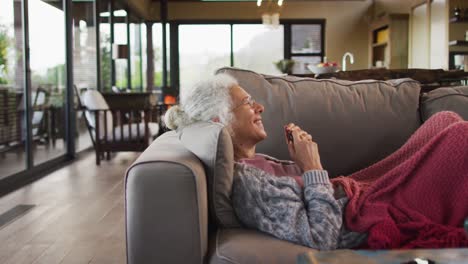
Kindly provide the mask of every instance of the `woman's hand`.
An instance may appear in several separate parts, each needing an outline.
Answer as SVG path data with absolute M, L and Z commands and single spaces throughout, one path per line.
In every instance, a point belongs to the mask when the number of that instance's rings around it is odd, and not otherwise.
M 293 142 L 289 141 L 286 135 L 286 140 L 291 158 L 303 171 L 314 170 L 323 170 L 320 159 L 317 143 L 312 141 L 312 136 L 306 132 L 299 127 L 291 123 L 286 126 L 286 129 L 292 131 Z

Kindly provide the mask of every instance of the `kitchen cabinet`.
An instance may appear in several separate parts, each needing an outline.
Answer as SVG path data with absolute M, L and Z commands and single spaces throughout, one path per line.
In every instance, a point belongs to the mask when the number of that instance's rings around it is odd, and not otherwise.
M 408 64 L 408 46 L 409 14 L 388 14 L 373 21 L 370 26 L 369 35 L 369 68 L 376 68 L 399 69 L 407 68 Z

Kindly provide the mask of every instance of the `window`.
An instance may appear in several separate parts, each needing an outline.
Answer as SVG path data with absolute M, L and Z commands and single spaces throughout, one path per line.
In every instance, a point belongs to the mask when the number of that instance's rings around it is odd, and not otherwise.
M 145 25 L 132 23 L 130 26 L 130 51 L 131 73 L 131 87 L 133 91 L 143 91 L 143 87 L 142 54 L 143 52 L 142 37 L 146 37 L 141 34 L 143 26 Z
M 320 63 L 323 59 L 324 55 L 323 49 L 323 45 L 324 41 L 323 36 L 324 25 L 321 23 L 312 23 L 310 24 L 291 24 L 291 35 L 290 37 L 291 41 L 291 45 L 289 50 L 291 57 L 291 59 L 295 61 L 295 64 L 293 70 L 293 74 L 306 74 L 311 72 L 307 69 L 307 65 Z
M 163 82 L 162 78 L 163 74 L 163 57 L 162 34 L 162 23 L 154 23 L 153 26 L 153 41 L 154 63 L 154 86 L 159 88 L 163 86 Z M 170 74 L 170 65 L 169 63 L 170 59 L 169 54 L 170 56 L 170 35 L 169 24 L 166 24 L 166 45 L 167 53 L 166 51 L 167 61 L 167 77 L 169 78 Z M 168 81 L 169 84 L 169 79 Z
M 233 43 L 234 65 L 236 67 L 246 69 L 265 74 L 282 74 L 275 66 L 274 63 L 284 58 L 284 33 L 283 26 L 281 26 L 276 29 L 271 29 L 259 24 L 241 24 L 239 25 L 233 25 Z
M 73 30 L 74 45 L 73 60 L 73 77 L 74 83 L 78 89 L 90 88 L 95 89 L 97 88 L 97 62 L 96 49 L 97 45 L 96 38 L 96 30 L 94 19 L 94 14 L 93 9 L 94 5 L 94 1 L 84 2 L 78 2 L 74 1 L 72 10 L 73 12 L 73 19 L 79 23 L 74 23 Z M 75 147 L 77 151 L 83 150 L 93 145 L 87 129 L 85 117 L 83 111 L 76 111 L 76 122 Z M 77 107 L 78 103 L 75 103 L 75 109 L 79 109 Z M 76 96 L 73 100 L 76 101 Z
M 179 48 L 172 52 L 173 57 L 180 59 L 171 65 L 178 66 L 178 68 L 173 69 L 174 73 L 171 85 L 182 91 L 185 87 L 189 87 L 199 80 L 204 75 L 211 74 L 220 67 L 229 66 L 251 70 L 259 73 L 276 75 L 281 73 L 276 67 L 275 63 L 285 58 L 292 59 L 296 62 L 293 69 L 292 74 L 311 74 L 306 65 L 320 63 L 324 59 L 325 20 L 282 20 L 282 25 L 275 29 L 268 28 L 261 24 L 239 22 L 235 23 L 228 22 L 215 24 L 202 23 L 192 24 L 174 23 L 174 32 L 179 33 L 171 38 L 174 42 L 171 47 Z
M 312 24 L 300 25 L 291 25 L 292 37 L 291 54 L 316 54 L 321 53 L 322 49 L 321 44 L 321 25 Z
M 111 36 L 110 31 L 111 31 L 109 11 L 108 12 L 109 0 L 102 0 L 97 2 L 99 6 L 99 22 L 100 59 L 100 65 L 101 83 L 100 87 L 102 91 L 106 91 L 107 92 L 111 91 L 112 83 L 112 77 L 111 48 Z
M 128 15 L 125 10 L 115 10 L 114 13 L 115 22 L 114 27 L 114 44 L 121 45 L 127 45 L 127 34 L 130 32 L 127 32 L 127 24 L 125 23 L 125 19 Z M 125 58 L 114 58 L 115 70 L 115 75 L 116 81 L 115 86 L 122 90 L 126 90 L 128 87 L 128 60 Z
M 191 87 L 204 76 L 212 75 L 218 68 L 230 65 L 230 25 L 181 25 L 179 28 L 179 45 L 180 89 L 180 93 L 183 93 L 183 90 Z

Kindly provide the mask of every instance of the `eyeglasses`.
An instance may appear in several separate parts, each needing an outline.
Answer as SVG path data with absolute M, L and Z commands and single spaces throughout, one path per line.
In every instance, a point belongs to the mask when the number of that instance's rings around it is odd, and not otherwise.
M 245 105 L 249 105 L 252 108 L 254 108 L 256 102 L 255 101 L 252 97 L 251 98 L 250 96 L 246 98 L 242 100 L 242 101 L 239 105 L 235 106 L 232 110 L 234 110 L 240 107 L 241 106 Z

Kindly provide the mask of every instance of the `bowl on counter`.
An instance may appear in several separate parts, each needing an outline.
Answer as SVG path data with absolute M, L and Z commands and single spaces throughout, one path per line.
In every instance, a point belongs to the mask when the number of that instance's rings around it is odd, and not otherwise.
M 310 65 L 307 65 L 308 70 L 315 74 L 321 74 L 337 72 L 340 68 L 337 66 L 326 66 L 318 67 L 317 65 L 313 65 L 309 64 Z

